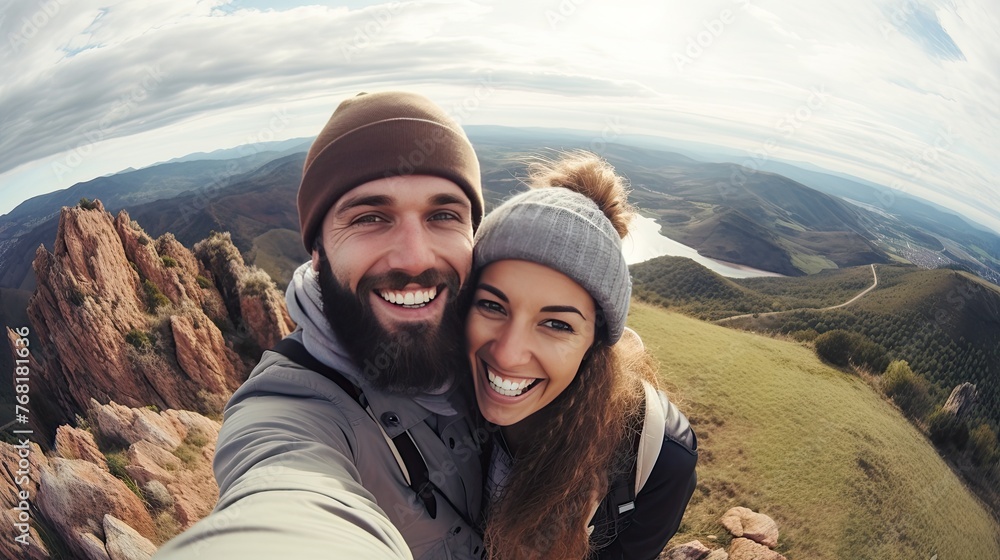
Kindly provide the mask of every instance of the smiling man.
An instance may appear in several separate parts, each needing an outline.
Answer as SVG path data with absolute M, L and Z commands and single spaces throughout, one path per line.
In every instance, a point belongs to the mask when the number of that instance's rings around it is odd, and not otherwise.
M 228 403 L 214 462 L 221 497 L 213 513 L 163 547 L 156 558 L 480 558 L 483 543 L 478 532 L 482 483 L 479 438 L 469 417 L 470 403 L 459 389 L 456 377 L 464 372 L 461 319 L 456 308 L 456 297 L 471 268 L 472 239 L 483 213 L 479 166 L 473 148 L 460 128 L 438 107 L 419 95 L 392 92 L 359 95 L 341 103 L 307 154 L 298 196 L 302 240 L 313 258 L 296 271 L 285 296 L 289 311 L 299 328 L 265 356 Z

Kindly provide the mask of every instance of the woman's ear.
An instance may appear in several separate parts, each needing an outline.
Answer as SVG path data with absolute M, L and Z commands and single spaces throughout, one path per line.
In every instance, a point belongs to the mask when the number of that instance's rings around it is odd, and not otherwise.
M 596 339 L 587 350 L 581 362 L 580 368 L 582 369 L 587 363 L 590 359 L 600 344 Z

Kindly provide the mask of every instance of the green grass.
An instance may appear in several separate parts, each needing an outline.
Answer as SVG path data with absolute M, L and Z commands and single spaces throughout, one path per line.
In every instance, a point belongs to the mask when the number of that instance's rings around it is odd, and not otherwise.
M 660 361 L 662 378 L 671 396 L 691 418 L 700 441 L 699 484 L 673 545 L 714 535 L 721 545 L 728 541 L 718 519 L 730 507 L 742 505 L 768 514 L 776 520 L 782 532 L 777 550 L 792 560 L 858 559 L 901 560 L 940 558 L 973 559 L 1000 558 L 1000 527 L 939 457 L 930 443 L 897 409 L 858 378 L 820 363 L 811 349 L 798 344 L 719 327 L 641 303 L 634 303 L 629 321 Z
M 811 255 L 799 252 L 792 251 L 791 254 L 792 265 L 808 274 L 814 274 L 826 269 L 838 268 L 837 264 L 829 259 L 821 255 Z

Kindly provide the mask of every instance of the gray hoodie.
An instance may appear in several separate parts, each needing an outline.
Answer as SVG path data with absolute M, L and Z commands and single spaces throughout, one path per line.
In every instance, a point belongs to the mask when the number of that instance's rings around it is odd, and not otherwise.
M 307 262 L 296 271 L 285 296 L 289 311 L 299 327 L 293 334 L 317 360 L 339 371 L 361 387 L 380 426 L 354 400 L 330 380 L 273 352 L 265 352 L 259 364 L 228 402 L 213 464 L 221 495 L 213 513 L 162 547 L 155 559 L 293 558 L 297 559 L 480 558 L 483 544 L 475 526 L 480 521 L 482 478 L 480 456 L 482 434 L 476 434 L 466 412 L 469 406 L 452 387 L 433 394 L 406 396 L 385 393 L 370 387 L 335 337 L 323 315 L 317 278 Z M 381 430 L 392 437 L 408 430 L 423 457 L 436 490 L 437 515 L 433 520 L 407 484 Z

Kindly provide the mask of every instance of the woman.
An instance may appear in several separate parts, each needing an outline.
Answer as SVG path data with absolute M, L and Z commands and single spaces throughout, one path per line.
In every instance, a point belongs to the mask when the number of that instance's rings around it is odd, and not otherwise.
M 474 252 L 473 292 L 465 330 L 477 402 L 485 419 L 500 427 L 493 445 L 487 495 L 491 500 L 485 533 L 490 558 L 585 558 L 595 553 L 600 558 L 655 558 L 676 530 L 695 485 L 696 441 L 685 418 L 655 390 L 655 367 L 636 335 L 624 327 L 632 285 L 620 246 L 631 216 L 623 182 L 606 162 L 589 153 L 578 151 L 554 163 L 537 164 L 531 172 L 531 190 L 511 198 L 488 215 L 478 230 Z M 659 449 L 638 468 L 645 483 L 633 500 L 639 450 L 650 448 L 638 436 L 650 419 L 664 427 L 662 442 L 655 436 Z

